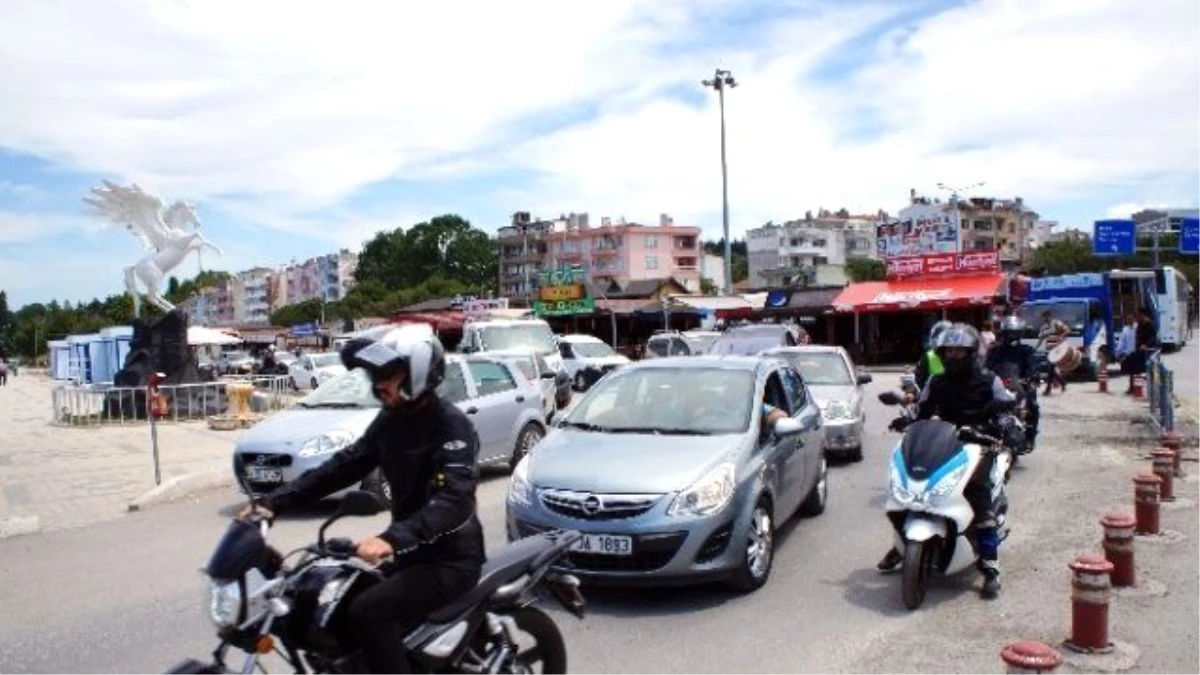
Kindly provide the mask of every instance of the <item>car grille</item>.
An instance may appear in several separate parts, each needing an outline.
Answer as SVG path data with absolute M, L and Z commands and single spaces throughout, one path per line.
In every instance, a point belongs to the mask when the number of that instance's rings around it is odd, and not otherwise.
M 568 553 L 565 558 L 568 567 L 583 572 L 651 572 L 665 567 L 677 553 L 687 537 L 687 532 L 673 532 L 637 535 L 633 535 L 633 554 L 628 556 L 614 556 L 591 554 Z M 553 529 L 518 521 L 517 526 L 518 534 L 522 537 L 530 536 Z
M 548 509 L 558 514 L 583 520 L 614 520 L 632 518 L 647 513 L 662 496 L 655 494 L 598 494 L 549 489 L 540 491 L 541 503 Z

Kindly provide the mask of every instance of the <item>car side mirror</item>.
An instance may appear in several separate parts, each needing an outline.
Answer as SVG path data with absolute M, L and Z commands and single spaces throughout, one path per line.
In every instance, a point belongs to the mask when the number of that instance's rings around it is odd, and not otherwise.
M 883 404 L 891 406 L 902 404 L 902 398 L 894 391 L 887 391 L 879 394 L 878 398 Z
M 863 385 L 868 384 L 872 382 L 873 378 L 871 374 L 863 372 L 857 373 L 857 385 Z
M 542 379 L 555 380 L 557 377 L 557 373 L 554 371 L 544 371 L 538 376 Z
M 774 424 L 773 432 L 776 436 L 781 438 L 797 434 L 803 431 L 803 426 L 800 420 L 788 417 L 777 420 Z
M 338 510 L 340 514 L 350 516 L 373 516 L 383 511 L 385 507 L 382 501 L 372 492 L 361 490 L 355 490 L 346 493 L 341 499 Z

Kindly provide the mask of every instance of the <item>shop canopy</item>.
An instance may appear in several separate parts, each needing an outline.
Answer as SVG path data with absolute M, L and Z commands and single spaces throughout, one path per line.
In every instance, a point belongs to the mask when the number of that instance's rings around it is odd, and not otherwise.
M 187 333 L 188 345 L 193 346 L 226 345 L 238 344 L 244 341 L 240 338 L 218 330 L 201 326 L 189 326 Z
M 840 313 L 866 313 L 955 308 L 991 305 L 997 295 L 1003 295 L 1006 278 L 999 274 L 854 283 L 845 288 L 832 302 L 833 311 Z

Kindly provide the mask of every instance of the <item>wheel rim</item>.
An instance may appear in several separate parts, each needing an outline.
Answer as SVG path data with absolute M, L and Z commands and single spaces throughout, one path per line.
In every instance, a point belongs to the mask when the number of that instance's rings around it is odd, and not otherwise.
M 380 491 L 383 496 L 388 502 L 390 505 L 392 498 L 392 492 L 390 484 L 385 477 L 380 476 Z
M 747 546 L 747 560 L 749 571 L 756 580 L 764 577 L 770 565 L 773 545 L 773 536 L 770 516 L 762 505 L 756 507 L 752 517 Z

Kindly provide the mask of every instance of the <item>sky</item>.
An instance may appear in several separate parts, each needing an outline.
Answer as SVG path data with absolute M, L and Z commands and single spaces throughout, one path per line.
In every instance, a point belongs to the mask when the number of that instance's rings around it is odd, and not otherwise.
M 1192 0 L 975 0 L 690 0 L 528 1 L 441 3 L 196 0 L 31 0 L 0 4 L 0 283 L 11 304 L 99 298 L 122 289 L 122 269 L 145 254 L 134 236 L 86 214 L 81 199 L 103 179 L 136 184 L 165 200 L 193 200 L 206 235 L 225 252 L 187 260 L 174 273 L 280 265 L 347 247 L 356 250 L 379 230 L 408 226 L 442 213 L 457 213 L 492 233 L 518 210 L 549 218 L 573 211 L 654 224 L 663 212 L 716 240 L 722 233 L 718 94 L 700 83 L 718 68 L 731 70 L 739 85 L 725 93 L 731 234 L 821 209 L 895 213 L 906 205 L 909 192 L 946 197 L 939 183 L 979 196 L 1021 197 L 1043 217 L 1075 228 L 1150 206 L 1196 207 L 1200 197 L 1200 4 Z

